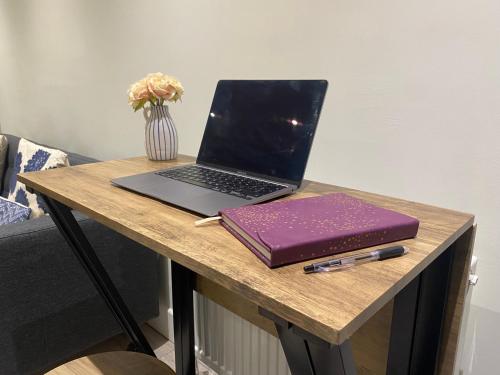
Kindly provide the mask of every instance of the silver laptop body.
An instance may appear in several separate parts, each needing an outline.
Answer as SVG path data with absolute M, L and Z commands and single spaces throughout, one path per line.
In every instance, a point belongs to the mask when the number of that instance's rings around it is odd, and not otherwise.
M 258 203 L 291 193 L 300 187 L 304 173 L 327 87 L 327 80 L 223 80 L 218 82 L 196 163 L 167 169 L 114 179 L 113 184 L 206 216 L 215 216 L 222 209 Z

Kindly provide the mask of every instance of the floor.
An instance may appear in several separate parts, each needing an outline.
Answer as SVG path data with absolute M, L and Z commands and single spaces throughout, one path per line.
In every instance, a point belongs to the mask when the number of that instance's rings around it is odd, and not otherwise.
M 144 333 L 158 358 L 164 362 L 170 367 L 175 370 L 175 359 L 174 344 L 147 324 L 141 326 Z M 108 340 L 93 347 L 84 353 L 83 355 L 116 350 L 125 350 L 128 344 L 127 338 L 122 333 Z M 197 361 L 197 373 L 200 375 L 217 375 L 217 373 L 211 370 L 205 365 L 201 361 Z

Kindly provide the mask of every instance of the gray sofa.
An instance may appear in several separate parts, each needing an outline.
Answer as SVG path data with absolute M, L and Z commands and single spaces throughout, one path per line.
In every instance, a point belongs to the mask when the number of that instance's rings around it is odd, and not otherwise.
M 71 251 L 48 216 L 15 224 L 0 226 L 0 374 L 39 374 L 96 344 L 120 332 L 119 326 Z M 158 315 L 158 259 L 157 254 L 76 212 L 74 214 L 121 294 L 139 322 L 143 322 Z M 7 135 L 9 142 L 7 168 L 4 172 L 4 182 L 1 195 L 6 197 L 8 193 L 8 181 L 11 175 L 19 138 Z M 96 160 L 68 152 L 71 165 L 90 163 Z

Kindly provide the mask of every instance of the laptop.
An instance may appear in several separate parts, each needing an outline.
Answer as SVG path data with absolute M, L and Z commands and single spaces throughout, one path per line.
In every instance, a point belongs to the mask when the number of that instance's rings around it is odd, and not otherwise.
M 206 216 L 215 216 L 222 209 L 258 203 L 292 193 L 301 185 L 328 84 L 326 80 L 220 80 L 217 85 L 196 163 L 111 180 L 113 184 Z

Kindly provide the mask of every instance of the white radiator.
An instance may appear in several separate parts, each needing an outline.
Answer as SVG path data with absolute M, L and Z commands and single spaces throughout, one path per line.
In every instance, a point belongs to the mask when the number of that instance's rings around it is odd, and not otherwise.
M 271 335 L 197 293 L 195 301 L 195 331 L 198 356 L 201 361 L 220 375 L 289 375 L 290 373 L 282 348 L 277 338 Z
M 243 319 L 195 292 L 194 296 L 195 334 L 196 352 L 199 359 L 219 375 L 291 375 L 286 360 L 284 353 L 278 339 Z M 171 267 L 169 259 L 163 267 L 165 274 L 162 278 L 164 289 L 168 294 L 167 298 L 162 299 L 163 303 L 161 308 L 167 310 L 168 331 L 164 328 L 165 324 L 156 325 L 158 330 L 168 337 L 170 341 L 174 343 L 171 280 Z

